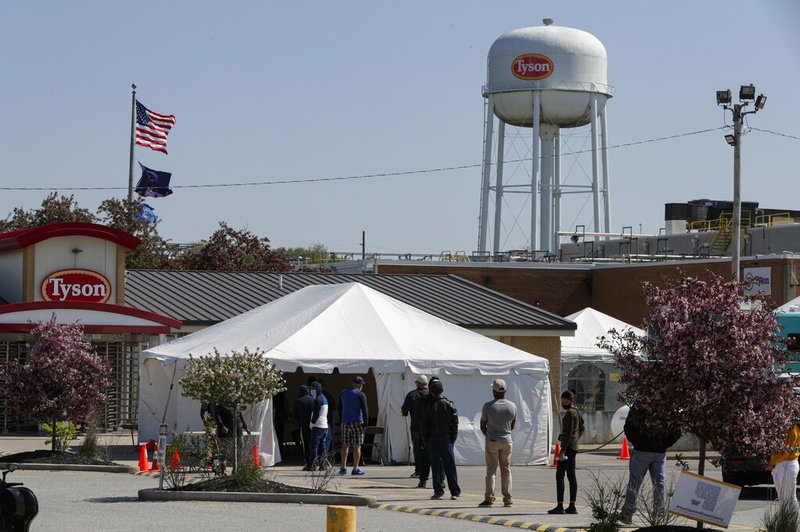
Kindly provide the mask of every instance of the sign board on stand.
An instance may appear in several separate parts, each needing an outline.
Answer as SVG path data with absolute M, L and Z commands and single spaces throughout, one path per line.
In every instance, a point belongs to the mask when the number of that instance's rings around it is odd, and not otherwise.
M 742 488 L 736 485 L 726 483 L 707 477 L 685 471 L 680 474 L 674 493 L 671 498 L 668 510 L 672 513 L 686 518 L 717 526 L 728 527 Z

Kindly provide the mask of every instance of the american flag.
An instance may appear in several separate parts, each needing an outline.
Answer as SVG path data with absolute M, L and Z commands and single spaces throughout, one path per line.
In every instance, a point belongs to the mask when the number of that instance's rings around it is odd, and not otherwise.
M 172 127 L 175 123 L 175 119 L 174 115 L 163 115 L 152 112 L 136 100 L 136 144 L 148 147 L 154 150 L 167 154 L 166 145 L 167 137 Z

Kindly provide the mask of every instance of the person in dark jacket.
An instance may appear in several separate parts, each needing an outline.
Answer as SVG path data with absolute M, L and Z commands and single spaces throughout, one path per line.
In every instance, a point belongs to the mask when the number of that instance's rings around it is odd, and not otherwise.
M 653 488 L 653 498 L 654 508 L 663 513 L 666 509 L 665 479 L 666 451 L 682 436 L 678 429 L 663 426 L 658 420 L 651 420 L 647 423 L 644 416 L 634 405 L 629 411 L 624 427 L 625 436 L 634 449 L 629 462 L 629 480 L 626 493 L 626 498 L 621 517 L 621 521 L 626 524 L 630 524 L 636 511 L 636 498 L 645 474 L 649 472 Z
M 230 409 L 220 404 L 212 404 L 210 412 L 216 425 L 217 437 L 219 441 L 223 473 L 226 467 L 228 457 L 232 456 L 238 437 L 242 436 L 242 430 L 246 431 L 250 436 L 250 431 L 247 426 L 241 411 L 235 413 Z
M 434 500 L 442 499 L 444 495 L 444 488 L 441 471 L 443 466 L 452 500 L 458 499 L 461 493 L 458 481 L 454 453 L 454 444 L 457 438 L 458 430 L 458 417 L 455 405 L 443 395 L 443 381 L 437 380 L 430 383 L 430 392 L 422 401 L 420 411 L 420 440 L 428 454 L 433 472 Z
M 304 465 L 304 470 L 310 471 L 311 469 L 313 458 L 311 454 L 311 431 L 310 424 L 314 406 L 314 398 L 309 392 L 308 386 L 301 384 L 298 397 L 295 402 L 293 408 L 293 417 L 295 422 L 300 427 L 301 443 L 303 449 Z
M 409 427 L 415 467 L 411 477 L 419 477 L 419 482 L 418 487 L 425 487 L 429 475 L 430 465 L 427 454 L 420 451 L 419 437 L 420 405 L 423 398 L 428 395 L 429 391 L 427 386 L 428 380 L 425 375 L 420 375 L 415 378 L 416 388 L 408 393 L 401 408 L 401 412 L 404 417 L 410 417 L 410 427 Z
M 574 406 L 574 393 L 567 390 L 562 393 L 561 398 L 562 407 L 565 411 L 562 421 L 562 431 L 558 438 L 561 446 L 561 454 L 556 458 L 557 462 L 556 477 L 557 506 L 547 512 L 550 514 L 577 514 L 575 503 L 577 497 L 576 460 L 578 448 L 578 441 L 583 432 L 582 428 L 583 424 L 580 414 Z M 565 488 L 564 481 L 565 474 L 569 482 L 570 494 L 569 506 L 565 509 L 563 505 Z

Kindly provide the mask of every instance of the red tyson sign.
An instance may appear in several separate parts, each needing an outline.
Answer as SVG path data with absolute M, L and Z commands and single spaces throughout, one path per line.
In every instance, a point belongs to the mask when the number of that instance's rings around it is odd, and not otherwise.
M 80 269 L 62 270 L 52 273 L 45 278 L 41 286 L 41 296 L 46 301 L 62 301 L 104 303 L 108 300 L 111 294 L 111 286 L 109 280 L 101 274 L 93 271 Z
M 554 70 L 554 65 L 552 60 L 546 56 L 537 54 L 524 54 L 515 58 L 512 63 L 512 71 L 515 77 L 525 80 L 537 80 L 545 78 L 551 75 Z

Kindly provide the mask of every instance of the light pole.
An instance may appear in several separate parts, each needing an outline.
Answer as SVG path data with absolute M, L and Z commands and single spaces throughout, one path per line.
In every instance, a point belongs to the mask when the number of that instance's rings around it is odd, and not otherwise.
M 732 111 L 734 126 L 734 135 L 725 135 L 726 142 L 734 148 L 734 177 L 733 200 L 733 239 L 732 262 L 732 272 L 737 283 L 740 282 L 741 219 L 741 195 L 740 191 L 741 179 L 740 165 L 741 147 L 741 134 L 744 117 L 749 114 L 753 114 L 764 108 L 767 97 L 761 93 L 756 99 L 754 84 L 740 86 L 739 103 L 731 105 L 731 93 L 729 89 L 716 92 L 717 104 L 727 110 Z M 743 110 L 755 99 L 753 110 L 748 111 Z

